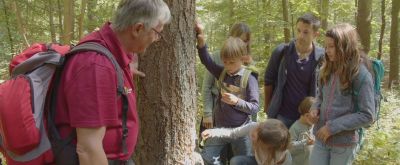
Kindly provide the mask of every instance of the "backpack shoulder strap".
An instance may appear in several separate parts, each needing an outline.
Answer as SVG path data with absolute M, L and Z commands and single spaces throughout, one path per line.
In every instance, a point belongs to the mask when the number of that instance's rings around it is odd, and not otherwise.
M 248 82 L 248 80 L 252 72 L 251 70 L 247 69 L 245 69 L 244 72 L 243 76 L 241 77 L 240 86 L 241 89 L 244 89 L 245 92 Z
M 282 44 L 278 47 L 279 55 L 279 63 L 281 64 L 284 58 L 284 55 L 285 57 L 287 50 L 288 52 L 289 44 L 285 43 L 283 44 Z

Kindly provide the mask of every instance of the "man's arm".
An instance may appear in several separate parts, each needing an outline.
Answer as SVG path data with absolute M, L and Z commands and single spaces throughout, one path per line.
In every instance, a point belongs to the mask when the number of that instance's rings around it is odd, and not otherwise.
M 76 129 L 77 133 L 77 152 L 79 159 L 79 161 L 80 165 L 90 165 L 94 164 L 101 165 L 107 165 L 108 163 L 106 155 L 103 146 L 102 142 L 104 137 L 106 128 L 104 127 L 100 127 L 98 128 L 78 128 Z
M 264 103 L 264 111 L 267 115 L 268 112 L 268 108 L 272 97 L 273 87 L 272 85 L 264 85 L 264 92 L 265 96 Z

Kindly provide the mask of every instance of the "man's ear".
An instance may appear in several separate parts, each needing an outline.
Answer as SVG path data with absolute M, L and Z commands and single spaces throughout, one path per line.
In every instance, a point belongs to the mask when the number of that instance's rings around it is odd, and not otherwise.
M 142 23 L 137 23 L 133 25 L 132 24 L 131 30 L 131 34 L 135 36 L 139 36 L 139 35 L 143 30 L 144 32 L 145 27 L 144 29 L 144 24 Z

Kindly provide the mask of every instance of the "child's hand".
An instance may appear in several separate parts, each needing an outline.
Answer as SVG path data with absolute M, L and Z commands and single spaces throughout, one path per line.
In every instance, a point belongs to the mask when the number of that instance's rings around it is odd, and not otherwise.
M 307 145 L 313 145 L 315 140 L 308 134 L 306 134 L 307 138 Z
M 145 77 L 145 73 L 142 72 L 138 70 L 138 58 L 137 54 L 134 54 L 133 57 L 133 59 L 131 63 L 129 64 L 131 73 L 134 75 L 138 75 L 140 77 Z
M 195 29 L 197 41 L 197 44 L 198 48 L 201 48 L 205 46 L 205 37 L 203 33 L 204 28 L 202 24 L 201 24 L 199 20 L 196 20 L 195 25 Z
M 315 109 L 311 109 L 310 111 L 310 115 L 312 123 L 315 124 L 317 121 L 318 123 L 319 117 L 319 110 Z
M 236 105 L 238 103 L 239 99 L 238 97 L 230 93 L 222 93 L 222 98 L 221 100 L 225 103 L 231 105 Z
M 212 116 L 208 116 L 210 117 L 205 117 L 204 116 L 202 125 L 206 128 L 208 128 L 208 129 L 213 127 L 213 121 Z
M 326 125 L 324 126 L 317 131 L 316 136 L 318 138 L 324 142 L 325 143 L 326 143 L 328 139 L 331 135 L 331 134 L 328 127 Z
M 203 140 L 204 140 L 208 139 L 211 135 L 210 136 L 211 131 L 207 129 L 205 130 L 201 133 L 201 135 Z

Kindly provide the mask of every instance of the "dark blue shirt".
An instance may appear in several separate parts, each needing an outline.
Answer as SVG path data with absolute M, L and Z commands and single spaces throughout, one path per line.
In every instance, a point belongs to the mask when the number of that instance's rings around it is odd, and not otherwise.
M 287 80 L 285 86 L 283 90 L 283 98 L 281 107 L 278 114 L 290 119 L 294 120 L 298 119 L 300 115 L 298 111 L 298 107 L 300 103 L 305 97 L 309 95 L 310 85 L 312 79 L 312 75 L 314 71 L 316 63 L 315 56 L 313 50 L 307 59 L 300 60 L 295 47 L 293 46 L 287 53 L 285 58 L 286 62 L 286 70 Z

